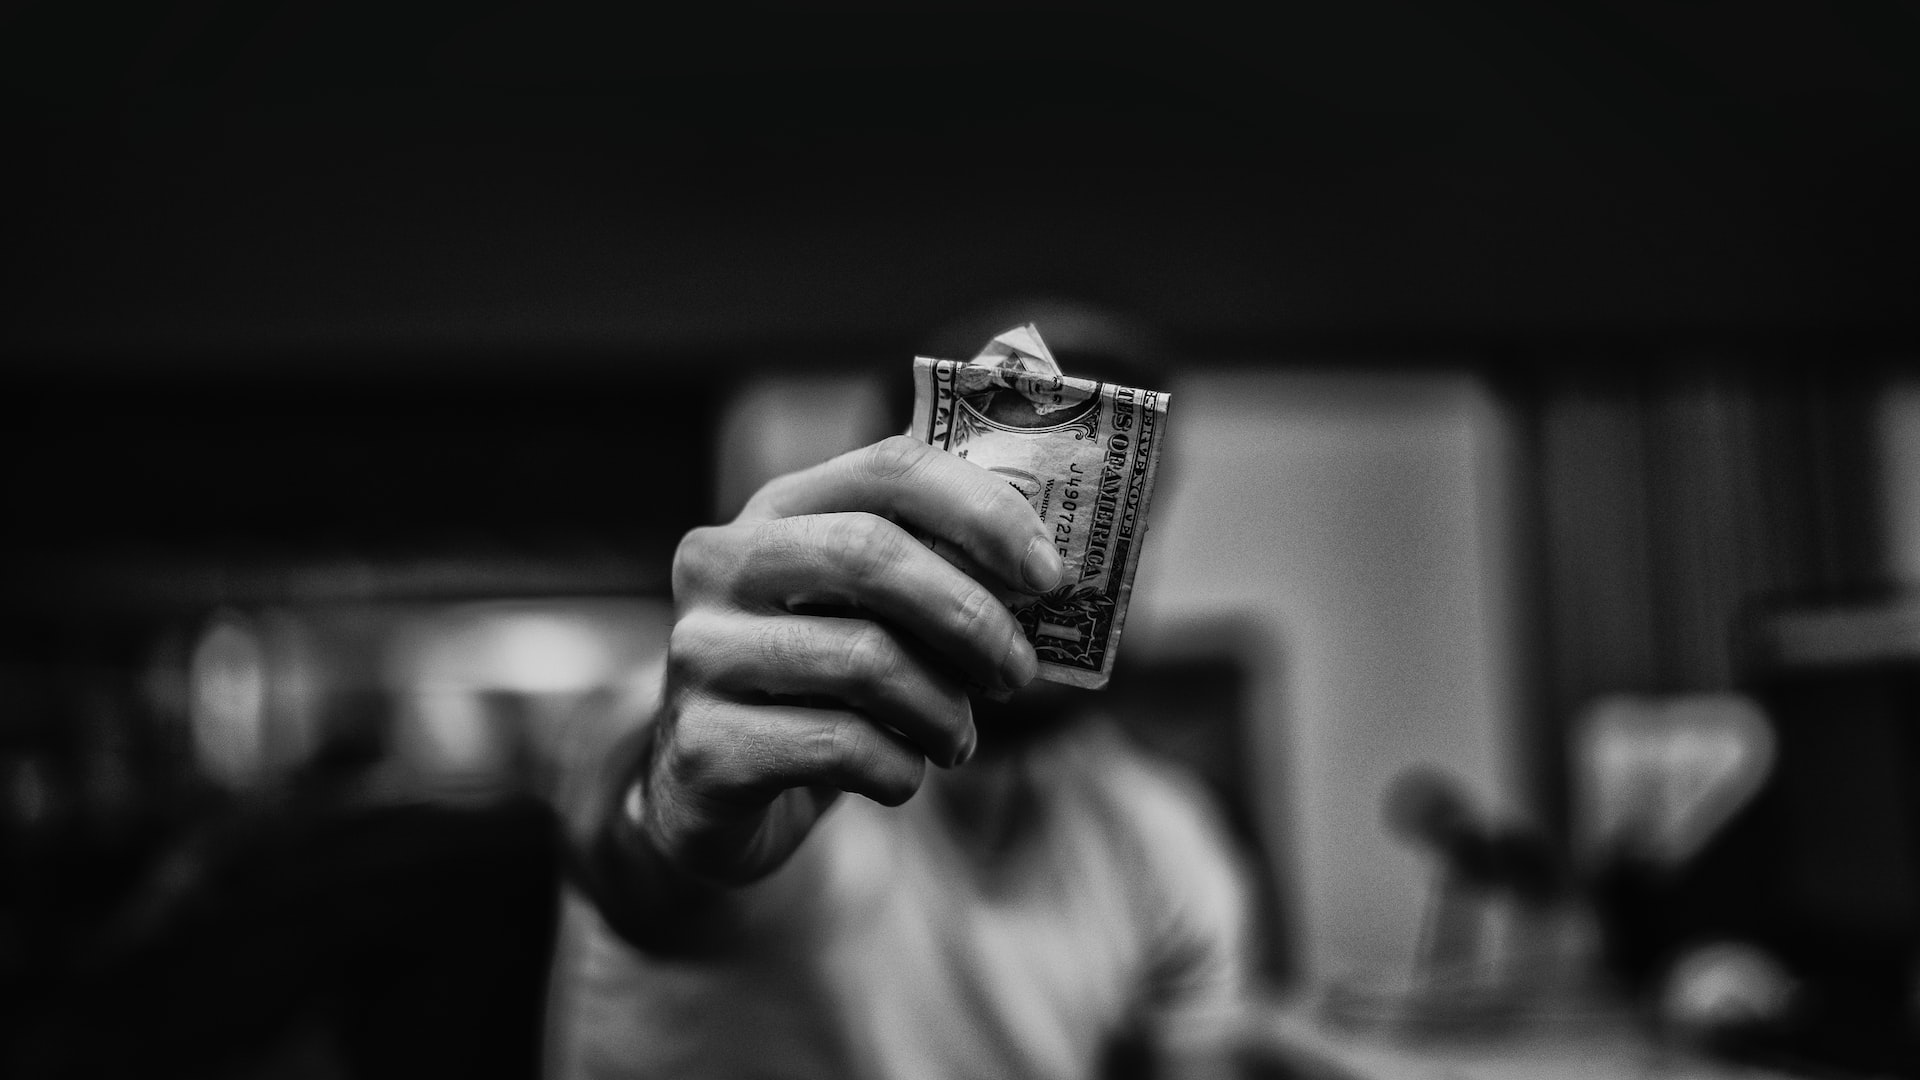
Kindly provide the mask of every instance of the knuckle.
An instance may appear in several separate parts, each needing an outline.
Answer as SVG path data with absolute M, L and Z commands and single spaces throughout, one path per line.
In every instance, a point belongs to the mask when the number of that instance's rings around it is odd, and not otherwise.
M 890 683 L 896 676 L 900 659 L 898 651 L 884 630 L 868 622 L 845 637 L 841 661 L 843 674 L 853 684 L 872 692 Z
M 909 478 L 922 467 L 933 450 L 930 446 L 906 435 L 893 435 L 870 446 L 865 453 L 864 466 L 869 476 L 880 481 L 893 482 Z
M 996 599 L 984 589 L 974 586 L 962 590 L 954 603 L 954 616 L 956 628 L 965 640 L 986 644 L 1001 634 L 1004 610 Z
M 677 544 L 671 566 L 671 588 L 676 599 L 688 599 L 708 589 L 718 575 L 718 550 L 722 544 L 722 531 L 719 527 L 704 526 L 688 531 Z
M 756 655 L 761 671 L 774 671 L 807 666 L 813 649 L 814 631 L 802 622 L 790 619 L 778 619 L 766 633 L 758 636 Z
M 876 515 L 864 513 L 849 513 L 835 517 L 827 541 L 844 566 L 858 580 L 867 579 L 899 558 L 899 529 Z
M 680 783 L 696 787 L 710 782 L 721 772 L 725 743 L 723 726 L 712 703 L 705 701 L 696 695 L 686 695 L 680 701 L 668 765 L 671 775 Z
M 749 565 L 759 565 L 784 557 L 794 546 L 793 534 L 798 519 L 780 518 L 751 525 L 744 539 L 746 560 Z
M 676 684 L 698 678 L 708 667 L 713 637 L 702 617 L 690 613 L 677 620 L 669 630 L 666 652 L 667 674 L 670 682 Z
M 851 786 L 858 786 L 869 773 L 874 751 L 868 739 L 864 738 L 864 720 L 852 714 L 841 714 L 834 717 L 824 729 L 824 755 L 831 768 Z

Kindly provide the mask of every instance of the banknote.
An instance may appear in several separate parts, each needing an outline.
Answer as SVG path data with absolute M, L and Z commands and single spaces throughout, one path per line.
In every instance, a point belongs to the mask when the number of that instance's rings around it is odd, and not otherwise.
M 1169 396 L 1162 392 L 1065 376 L 1032 324 L 1001 333 L 973 360 L 914 359 L 915 399 L 911 435 L 1003 475 L 1038 512 L 1066 567 L 1060 587 L 1041 597 L 1016 600 L 1012 610 L 1039 657 L 1039 678 L 1095 690 L 1107 684 L 1113 668 L 1146 529 L 1152 491 L 1165 436 Z

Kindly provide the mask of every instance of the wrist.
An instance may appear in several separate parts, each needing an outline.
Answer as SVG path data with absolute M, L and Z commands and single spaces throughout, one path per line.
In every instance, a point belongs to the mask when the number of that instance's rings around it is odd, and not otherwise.
M 722 889 L 681 868 L 654 837 L 649 796 L 653 762 L 653 729 L 651 724 L 606 762 L 598 820 L 584 863 L 583 883 L 609 926 L 632 945 L 654 953 L 682 953 L 711 946 L 725 903 Z

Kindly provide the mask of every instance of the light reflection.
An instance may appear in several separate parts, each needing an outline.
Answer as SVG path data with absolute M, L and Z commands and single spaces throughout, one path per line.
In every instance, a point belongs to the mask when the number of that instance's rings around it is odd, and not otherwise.
M 205 776 L 231 788 L 250 788 L 259 778 L 264 765 L 266 675 L 264 651 L 253 625 L 237 612 L 218 613 L 194 649 L 190 663 L 190 719 L 195 759 Z
M 565 731 L 586 695 L 616 688 L 664 650 L 667 613 L 663 603 L 637 600 L 482 602 L 424 609 L 399 620 L 385 644 L 381 678 L 396 709 L 396 748 L 415 785 L 436 797 L 475 798 L 535 782 L 564 750 Z

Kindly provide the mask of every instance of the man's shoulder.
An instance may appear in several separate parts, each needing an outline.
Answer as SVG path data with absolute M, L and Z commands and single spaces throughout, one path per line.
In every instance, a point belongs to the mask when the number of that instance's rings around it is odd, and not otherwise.
M 1089 804 L 1099 806 L 1109 857 L 1120 859 L 1127 879 L 1129 901 L 1151 945 L 1156 976 L 1181 985 L 1193 971 L 1211 971 L 1230 982 L 1237 978 L 1253 918 L 1251 874 L 1257 859 L 1235 840 L 1218 797 L 1193 771 L 1144 747 L 1118 728 L 1091 735 L 1077 755 L 1080 783 Z

